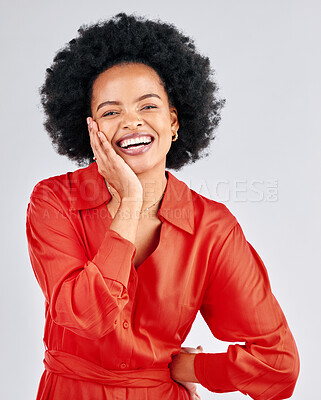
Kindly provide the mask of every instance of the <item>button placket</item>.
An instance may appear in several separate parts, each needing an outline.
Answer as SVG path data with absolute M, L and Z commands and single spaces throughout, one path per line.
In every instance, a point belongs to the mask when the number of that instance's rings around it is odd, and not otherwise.
M 119 316 L 118 321 L 118 326 L 117 335 L 119 339 L 123 344 L 121 350 L 118 354 L 118 367 L 121 371 L 130 368 L 132 352 L 132 334 L 130 330 L 131 316 L 133 305 L 133 298 L 130 293 L 131 290 L 135 289 L 135 284 L 129 286 L 129 301 Z

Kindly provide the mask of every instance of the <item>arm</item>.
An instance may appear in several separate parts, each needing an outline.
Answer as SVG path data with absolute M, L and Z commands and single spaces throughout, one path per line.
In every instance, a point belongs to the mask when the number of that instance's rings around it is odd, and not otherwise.
M 49 305 L 51 315 L 55 323 L 71 330 L 81 336 L 91 339 L 100 338 L 115 328 L 115 320 L 128 301 L 127 286 L 135 250 L 135 243 L 139 214 L 142 204 L 142 188 L 137 177 L 127 164 L 115 152 L 103 134 L 98 134 L 97 124 L 89 118 L 88 121 L 91 144 L 97 160 L 98 169 L 102 176 L 114 184 L 121 198 L 121 204 L 94 258 L 89 260 L 82 245 L 81 240 L 70 219 L 67 206 L 60 201 L 59 194 L 54 192 L 44 183 L 37 185 L 31 197 L 27 215 L 27 233 L 30 257 L 35 274 Z
M 215 392 L 225 392 L 237 390 L 258 400 L 286 399 L 292 395 L 299 371 L 299 361 L 297 349 L 293 338 L 281 309 L 271 291 L 269 280 L 264 264 L 254 249 L 246 240 L 238 222 L 229 234 L 219 251 L 212 258 L 213 268 L 204 297 L 201 310 L 203 316 L 214 336 L 223 341 L 236 342 L 245 342 L 244 345 L 229 345 L 227 353 L 217 354 L 196 354 L 194 362 L 196 376 L 202 385 Z
M 135 249 L 134 244 L 120 235 L 116 230 L 107 230 L 99 249 L 94 258 L 89 260 L 80 239 L 69 218 L 66 211 L 62 209 L 54 193 L 44 184 L 39 184 L 32 195 L 27 212 L 27 234 L 30 258 L 35 275 L 49 305 L 51 315 L 55 323 L 63 326 L 84 337 L 91 339 L 102 337 L 114 328 L 114 321 L 128 301 L 127 285 Z

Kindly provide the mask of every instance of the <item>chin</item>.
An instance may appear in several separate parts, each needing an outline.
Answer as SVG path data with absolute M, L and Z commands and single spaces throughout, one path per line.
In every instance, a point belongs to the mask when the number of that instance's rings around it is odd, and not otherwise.
M 137 176 L 138 175 L 144 173 L 146 173 L 152 170 L 156 167 L 158 166 L 159 167 L 158 163 L 145 161 L 141 160 L 141 161 L 136 160 L 134 161 L 133 159 L 133 162 L 128 162 L 128 164 Z
M 137 164 L 132 166 L 129 164 L 131 168 L 134 172 L 137 175 L 148 172 L 149 171 L 152 169 L 152 166 L 141 165 L 137 165 Z

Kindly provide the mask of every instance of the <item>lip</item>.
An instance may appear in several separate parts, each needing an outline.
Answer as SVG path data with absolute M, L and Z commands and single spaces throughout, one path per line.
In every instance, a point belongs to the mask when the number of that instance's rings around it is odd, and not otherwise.
M 152 142 L 153 142 L 155 138 L 152 134 L 145 132 L 132 132 L 134 133 L 130 133 L 123 136 L 116 141 L 116 145 L 120 148 L 121 148 L 119 145 L 120 141 L 127 139 L 133 139 L 144 136 L 148 136 L 152 137 Z
M 129 155 L 138 155 L 142 154 L 146 152 L 150 149 L 153 144 L 154 140 L 153 140 L 147 145 L 142 145 L 126 149 L 119 146 L 118 147 L 119 150 L 123 153 Z

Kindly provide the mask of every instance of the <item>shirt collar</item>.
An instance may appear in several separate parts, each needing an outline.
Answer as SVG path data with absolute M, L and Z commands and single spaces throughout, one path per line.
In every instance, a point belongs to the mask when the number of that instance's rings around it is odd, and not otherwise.
M 191 234 L 194 234 L 194 210 L 192 196 L 192 192 L 186 184 L 178 179 L 168 171 L 166 171 L 167 183 L 163 198 L 159 209 L 158 214 L 161 220 L 165 220 L 177 227 Z M 71 210 L 81 210 L 95 208 L 105 203 L 108 203 L 111 198 L 110 194 L 106 187 L 104 179 L 98 171 L 97 163 L 93 162 L 88 167 L 80 169 L 68 174 L 71 193 Z

